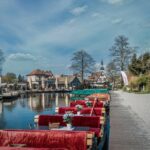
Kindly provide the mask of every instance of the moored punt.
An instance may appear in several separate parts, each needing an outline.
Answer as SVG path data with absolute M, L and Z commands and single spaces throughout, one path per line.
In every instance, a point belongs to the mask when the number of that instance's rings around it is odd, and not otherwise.
M 70 93 L 73 94 L 72 98 L 70 99 L 75 100 L 82 100 L 87 96 L 97 93 L 106 94 L 106 93 L 109 94 L 109 89 L 86 89 L 82 90 L 75 90 Z
M 19 93 L 17 92 L 11 92 L 7 93 L 3 93 L 2 96 L 3 101 L 4 100 L 8 100 L 15 99 L 19 97 Z
M 85 118 L 82 116 L 83 117 L 79 116 L 75 116 L 74 122 L 72 124 L 74 129 L 73 130 L 77 131 L 81 130 L 79 131 L 85 131 L 94 133 L 95 137 L 94 135 L 96 141 L 97 141 L 94 146 L 95 147 L 101 147 L 100 150 L 102 150 L 104 146 L 104 144 L 107 138 L 106 128 L 105 126 L 103 127 L 99 127 L 101 126 L 100 123 L 100 119 L 97 117 L 93 117 L 92 116 L 92 120 L 90 119 L 91 117 L 86 117 L 86 121 Z M 62 116 L 57 117 L 55 116 L 56 117 L 49 116 L 50 117 L 48 120 L 48 116 L 42 116 L 42 118 L 40 115 L 40 118 L 36 118 L 36 122 L 37 120 L 39 125 L 37 128 L 38 130 L 42 129 L 43 130 L 49 130 L 48 124 L 50 120 L 51 124 L 54 120 L 54 122 L 59 122 L 60 120 L 61 125 L 64 125 L 64 122 L 62 122 L 63 120 L 62 121 Z M 57 130 L 61 131 L 64 130 L 65 132 L 66 128 L 65 127 L 63 128 L 55 129 L 53 130 Z M 94 118 L 95 118 L 97 119 L 95 120 Z M 39 119 L 41 120 L 38 120 Z
M 93 143 L 93 137 L 94 137 L 92 132 L 80 131 L 66 131 L 42 130 L 0 130 L 0 138 L 1 136 L 0 143 L 0 149 L 4 148 L 10 150 L 8 149 L 13 149 L 15 146 L 15 150 L 20 148 L 23 147 L 26 149 L 32 150 L 32 148 L 34 149 L 38 149 L 42 148 L 44 150 L 50 149 L 51 150 L 86 150 L 91 147 L 92 147 Z
M 96 100 L 100 101 L 102 101 L 106 102 L 104 101 L 109 102 L 110 100 L 110 94 L 106 93 L 96 93 L 98 94 L 93 94 L 86 97 L 87 98 L 90 100 L 98 99 Z
M 80 105 L 82 105 L 84 107 L 88 107 L 86 103 L 88 101 L 84 100 L 78 100 L 70 102 L 70 107 L 74 107 L 79 104 Z M 104 107 L 105 103 L 102 101 L 98 101 L 96 102 L 94 107 Z M 94 104 L 94 100 L 89 100 L 91 102 L 91 106 L 92 108 Z
M 13 145 L 15 146 L 11 147 L 6 146 L 8 147 L 0 147 L 2 150 L 68 150 L 65 148 L 36 148 L 26 147 L 22 147 L 21 148 L 22 144 L 15 144 Z
M 104 130 L 104 126 L 102 123 L 101 125 L 100 116 L 74 116 L 73 118 L 72 125 L 72 129 L 70 130 L 77 131 L 84 131 L 91 132 L 94 134 L 94 138 L 97 142 L 92 146 L 98 147 L 97 146 L 102 143 L 101 142 L 105 141 L 105 137 L 106 137 Z M 42 129 L 47 130 L 49 129 L 48 125 L 51 124 L 58 122 L 60 123 L 60 127 L 57 129 L 52 129 L 55 130 L 69 130 L 65 127 L 66 125 L 66 123 L 64 123 L 62 115 L 39 115 L 41 116 L 36 116 L 35 120 L 38 124 L 37 129 Z
M 100 128 L 103 124 L 103 122 L 101 122 L 101 116 L 76 116 L 78 115 L 72 117 L 72 125 L 75 126 L 82 126 L 94 128 Z M 66 124 L 63 119 L 63 115 L 59 114 L 60 115 L 43 115 L 35 116 L 35 123 L 37 123 L 39 127 L 40 126 L 48 126 L 50 122 L 51 123 L 59 122 L 60 126 L 66 126 Z
M 97 148 L 100 150 L 108 150 L 105 148 L 105 144 L 109 135 L 107 132 L 108 128 L 109 121 L 108 117 L 109 118 L 105 112 L 105 108 L 104 101 L 98 101 L 94 99 L 95 100 L 87 100 L 73 101 L 71 102 L 69 107 L 60 107 L 58 113 L 59 114 L 51 115 L 41 115 L 35 116 L 35 122 L 37 122 L 38 126 L 31 126 L 32 130 L 1 130 L 6 132 L 5 133 L 0 131 L 0 138 L 1 136 L 0 143 L 2 139 L 4 143 L 6 138 L 7 140 L 7 135 L 11 137 L 8 137 L 11 141 L 9 141 L 9 146 L 6 144 L 7 145 L 0 144 L 0 149 L 2 148 L 7 149 L 5 148 L 13 149 L 13 147 L 9 147 L 10 146 L 15 146 L 16 150 L 18 149 L 16 148 L 20 146 L 24 146 L 25 150 L 28 148 L 29 150 L 33 148 L 33 150 L 37 149 L 46 150 L 48 149 L 53 150 L 78 150 L 91 149 L 96 150 Z M 72 127 L 68 129 L 66 121 L 65 123 L 64 120 L 64 115 L 69 111 L 73 111 L 74 115 L 72 117 L 72 122 L 71 120 Z M 77 105 L 83 105 L 82 110 L 80 110 L 80 114 L 77 114 Z M 87 106 L 86 102 L 90 101 L 92 105 L 88 106 Z M 2 138 L 6 137 L 5 139 L 4 139 Z M 29 142 L 33 141 L 33 143 Z M 26 137 L 23 136 L 26 135 Z M 24 139 L 25 141 L 22 140 Z
M 89 95 L 97 93 L 108 93 L 109 95 L 109 89 L 86 89 L 82 90 L 75 90 L 71 92 L 72 94 L 79 95 Z
M 105 114 L 106 112 L 104 107 L 99 107 L 101 108 L 97 107 L 93 108 L 94 109 L 86 107 L 84 108 L 80 111 L 81 116 L 82 115 L 88 115 L 93 116 L 91 115 L 100 116 L 105 116 Z M 70 111 L 74 114 L 78 114 L 76 113 L 78 112 L 76 107 L 59 107 L 58 110 L 58 114 L 64 114 L 68 112 L 69 111 Z
M 48 130 L 49 128 L 49 122 L 52 126 L 52 124 L 57 124 L 58 122 L 60 126 L 58 130 L 66 130 L 66 124 L 63 120 L 63 116 L 65 113 L 72 112 L 74 115 L 72 120 L 72 124 L 73 130 L 79 131 L 77 130 L 87 131 L 91 131 L 94 133 L 96 141 L 94 149 L 105 150 L 109 149 L 108 148 L 109 130 L 109 113 L 105 113 L 107 109 L 108 107 L 109 109 L 108 101 L 110 101 L 110 98 L 107 90 L 103 90 L 103 92 L 99 94 L 103 95 L 102 99 L 98 99 L 97 96 L 99 96 L 96 92 L 95 96 L 92 92 L 96 90 L 90 90 L 90 92 L 86 90 L 85 98 L 86 100 L 83 99 L 77 100 L 70 102 L 70 106 L 68 107 L 61 107 L 57 109 L 58 114 L 52 115 L 39 115 L 35 116 L 34 120 L 38 125 L 38 129 L 44 129 Z M 77 111 L 78 113 L 76 106 L 78 105 L 82 105 L 82 110 L 80 110 L 80 115 L 77 114 Z M 91 103 L 91 105 L 89 108 L 86 103 L 88 101 L 92 102 Z M 90 99 L 86 96 L 90 96 L 89 93 L 92 93 L 92 99 L 88 100 Z M 80 89 L 80 95 L 81 93 L 84 95 L 83 93 L 85 92 L 84 90 L 82 91 Z M 94 114 L 97 110 L 98 114 Z M 97 117 L 98 119 L 98 120 L 96 119 Z
M 63 116 L 67 110 L 68 109 L 72 109 L 76 111 L 77 112 L 76 104 L 77 106 L 79 103 L 85 105 L 79 113 L 81 113 L 78 117 L 76 113 L 72 122 L 72 126 L 71 130 L 69 130 L 66 128 L 66 124 L 63 126 L 62 124 L 57 130 L 58 132 L 56 133 L 63 131 L 70 133 L 75 134 L 75 132 L 81 132 L 92 133 L 93 137 L 90 141 L 91 142 L 87 142 L 89 141 L 86 135 L 86 142 L 89 144 L 86 144 L 86 149 L 89 148 L 97 149 L 94 146 L 95 143 L 97 148 L 100 145 L 105 145 L 101 143 L 105 143 L 102 141 L 105 141 L 106 137 L 105 127 L 107 122 L 105 110 L 105 107 L 101 101 L 96 101 L 91 100 L 92 105 L 90 106 L 91 107 L 87 106 L 86 107 L 85 102 L 88 102 L 84 100 L 82 101 L 72 101 L 76 103 L 72 108 L 70 102 L 70 107 L 58 108 L 61 109 L 65 112 L 57 114 L 54 115 L 55 119 L 58 118 L 55 116 Z M 54 124 L 53 123 L 49 123 L 51 124 L 50 127 L 52 128 L 49 128 L 49 124 L 45 124 L 47 125 L 43 128 L 39 128 L 44 126 L 40 123 L 38 127 L 32 125 L 32 122 L 30 127 L 29 125 L 28 127 L 33 130 L 27 130 L 31 132 L 35 131 L 39 131 L 38 135 L 41 136 L 44 134 L 40 134 L 40 133 L 44 133 L 45 129 L 48 132 L 55 130 L 53 128 L 57 126 L 58 123 L 58 121 L 56 120 L 54 120 Z M 24 144 L 29 148 L 27 149 L 31 149 L 29 143 L 16 143 L 16 141 L 15 140 L 14 145 L 12 144 L 9 146 L 24 146 L 20 144 Z M 45 141 L 45 138 L 40 137 L 38 140 Z M 13 132 L 7 132 L 8 134 L 13 134 L 16 132 L 14 129 Z M 7 148 L 3 145 L 0 145 L 1 146 L 0 149 L 4 147 L 5 148 Z M 67 98 L 67 104 L 65 105 L 69 106 L 68 105 L 69 100 Z M 40 149 L 38 148 L 40 147 L 35 147 L 35 145 L 33 145 L 34 150 L 35 148 Z M 54 146 L 53 149 L 58 149 L 57 144 L 55 148 Z M 48 148 L 52 149 L 49 147 L 45 147 L 42 149 L 48 149 Z M 54 111 L 50 109 L 49 113 L 50 115 L 52 111 Z M 28 140 L 32 139 L 29 134 L 29 138 Z M 57 140 L 60 140 L 58 139 L 63 137 L 58 137 Z M 18 132 L 17 132 L 17 136 L 19 137 Z M 12 138 L 13 141 L 16 139 Z M 44 97 L 41 98 L 43 98 L 42 101 L 43 102 Z M 93 140 L 93 138 L 96 139 L 96 140 Z M 54 125 L 55 124 L 56 126 L 51 126 Z M 28 136 L 28 132 L 26 132 L 27 134 Z M 42 148 L 42 144 L 41 146 L 40 148 Z M 43 114 L 45 113 L 44 111 Z M 45 120 L 47 119 L 42 119 Z M 94 105 L 94 109 L 93 107 Z M 0 140 L 1 142 L 1 138 Z

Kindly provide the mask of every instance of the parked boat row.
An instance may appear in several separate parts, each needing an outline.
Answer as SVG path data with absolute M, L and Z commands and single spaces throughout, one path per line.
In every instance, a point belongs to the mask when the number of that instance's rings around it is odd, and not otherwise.
M 95 149 L 102 150 L 108 150 L 109 128 L 109 108 L 110 96 L 108 92 L 96 93 L 94 89 L 87 92 L 91 93 L 89 95 L 84 91 L 80 91 L 80 95 L 77 95 L 78 91 L 75 91 L 77 96 L 85 95 L 84 99 L 80 99 L 71 101 L 68 107 L 59 107 L 56 113 L 52 115 L 53 114 L 41 115 L 34 116 L 35 128 L 28 130 L 0 130 L 0 134 L 2 138 L 5 137 L 2 143 L 0 143 L 0 148 L 3 146 L 5 149 L 7 146 L 7 150 L 12 149 L 12 147 L 25 147 L 22 149 L 33 149 L 33 148 L 45 150 L 88 150 L 97 150 Z
M 6 100 L 17 99 L 20 95 L 24 94 L 28 94 L 43 93 L 66 93 L 71 92 L 71 90 L 63 89 L 64 90 L 57 89 L 55 90 L 33 90 L 19 91 L 14 91 L 2 93 L 0 96 L 0 100 Z
M 12 92 L 2 93 L 0 96 L 0 100 L 6 100 L 15 99 L 19 97 L 20 93 L 16 91 L 14 91 Z

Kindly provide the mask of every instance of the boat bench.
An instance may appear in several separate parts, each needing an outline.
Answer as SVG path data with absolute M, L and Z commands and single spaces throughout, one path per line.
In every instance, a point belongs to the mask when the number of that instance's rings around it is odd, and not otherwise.
M 72 123 L 73 126 L 86 126 L 96 128 L 100 128 L 102 124 L 100 117 L 101 116 L 73 116 Z M 63 115 L 38 115 L 34 117 L 34 122 L 37 123 L 38 123 L 38 125 L 44 126 L 48 126 L 49 122 L 51 123 L 58 122 L 60 123 L 60 126 L 66 126 L 66 124 L 63 120 Z
M 89 127 L 88 131 L 92 131 L 96 136 L 97 137 L 102 137 L 104 133 L 104 129 L 102 123 L 101 125 L 100 117 L 98 116 L 74 116 L 72 122 L 72 126 L 77 127 Z M 60 126 L 66 126 L 66 123 L 63 122 L 63 115 L 40 115 L 38 116 L 39 115 L 35 116 L 34 121 L 34 122 L 38 124 L 38 126 L 48 126 L 50 122 L 51 123 L 60 123 Z
M 70 103 L 70 107 L 75 107 L 77 105 L 82 105 L 84 107 L 88 107 L 86 104 L 86 100 L 79 100 L 71 102 Z M 104 107 L 104 103 L 100 101 L 99 101 L 97 102 L 96 102 L 94 107 L 101 107 L 99 108 Z M 89 100 L 92 102 L 92 107 L 94 103 L 94 101 L 93 100 Z
M 54 150 L 85 150 L 93 145 L 93 138 L 94 134 L 92 132 L 80 131 L 64 131 L 44 130 L 0 130 L 0 149 L 3 147 L 7 150 L 7 148 L 11 150 L 15 149 L 16 150 L 20 148 L 18 147 L 15 148 L 10 146 L 15 145 L 25 145 L 25 148 L 21 148 L 22 150 L 25 149 L 37 150 L 41 148 L 41 150 L 49 150 L 47 149 Z
M 69 150 L 65 148 L 38 148 L 24 147 L 20 147 L 19 143 L 17 148 L 17 146 L 15 147 L 7 147 L 9 146 L 5 147 L 0 147 L 1 150 Z
M 86 97 L 87 98 L 90 100 L 95 100 L 95 98 L 100 101 L 110 101 L 110 94 L 104 93 L 106 94 L 102 93 L 104 94 L 96 93 L 98 94 L 93 94 Z
M 88 107 L 83 108 L 80 112 L 82 114 L 89 114 L 99 116 L 104 116 L 105 114 L 105 108 L 97 108 L 97 107 L 93 109 Z M 68 111 L 70 111 L 74 114 L 77 114 L 77 108 L 75 107 L 59 107 L 58 110 L 58 114 L 64 114 Z

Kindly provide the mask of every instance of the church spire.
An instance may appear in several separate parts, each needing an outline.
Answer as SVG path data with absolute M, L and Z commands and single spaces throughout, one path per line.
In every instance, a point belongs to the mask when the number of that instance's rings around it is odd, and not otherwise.
M 104 70 L 103 61 L 102 59 L 101 61 L 101 65 L 100 70 Z

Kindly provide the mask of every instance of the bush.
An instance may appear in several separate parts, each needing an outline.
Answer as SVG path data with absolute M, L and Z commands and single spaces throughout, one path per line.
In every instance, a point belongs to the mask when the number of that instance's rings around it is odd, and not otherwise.
M 137 77 L 138 76 L 134 76 L 131 80 L 130 79 L 129 86 L 125 87 L 124 86 L 124 90 L 129 91 L 130 93 L 130 91 L 133 92 L 139 92 L 146 93 L 150 92 L 150 75 L 144 75 Z M 129 88 L 128 87 L 131 89 L 127 90 Z
M 144 91 L 149 92 L 150 90 L 150 76 L 144 75 L 140 77 L 139 77 L 137 81 L 138 86 L 139 84 L 139 89 L 140 91 Z

